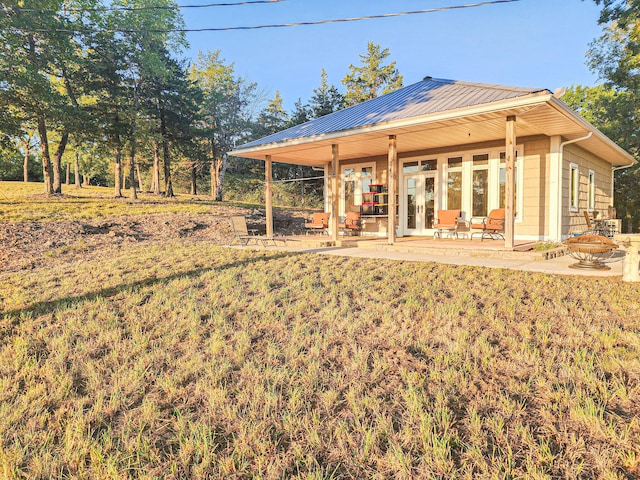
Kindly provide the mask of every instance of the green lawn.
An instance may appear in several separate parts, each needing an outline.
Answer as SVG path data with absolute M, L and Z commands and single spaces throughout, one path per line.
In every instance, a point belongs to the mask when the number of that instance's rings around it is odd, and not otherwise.
M 572 278 L 503 270 L 233 249 L 175 239 L 163 244 L 124 244 L 82 259 L 58 258 L 29 270 L 0 273 L 0 478 L 507 478 L 584 478 L 623 479 L 640 477 L 640 289 L 615 279 Z

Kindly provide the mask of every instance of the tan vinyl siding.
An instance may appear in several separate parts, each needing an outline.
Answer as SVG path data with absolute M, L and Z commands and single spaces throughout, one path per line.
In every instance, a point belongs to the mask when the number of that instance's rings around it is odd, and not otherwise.
M 548 137 L 543 137 L 524 142 L 524 149 L 523 205 L 522 222 L 515 224 L 515 235 L 543 238 L 548 234 L 548 226 L 545 220 L 548 211 L 549 183 L 549 169 L 548 154 L 550 150 L 550 141 Z
M 569 145 L 564 148 L 563 161 L 563 202 L 562 206 L 563 218 L 563 236 L 581 232 L 587 228 L 584 213 L 588 208 L 589 187 L 588 182 L 589 169 L 595 173 L 595 206 L 594 211 L 606 214 L 608 208 L 611 204 L 612 177 L 610 164 L 588 152 L 576 145 Z M 577 211 L 572 211 L 570 207 L 570 167 L 572 163 L 577 165 L 579 174 L 578 207 Z

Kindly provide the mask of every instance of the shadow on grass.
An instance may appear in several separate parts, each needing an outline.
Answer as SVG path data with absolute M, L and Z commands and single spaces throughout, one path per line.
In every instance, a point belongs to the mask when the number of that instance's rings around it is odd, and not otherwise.
M 177 273 L 163 277 L 146 278 L 138 281 L 107 288 L 98 291 L 86 293 L 78 296 L 70 297 L 47 301 L 37 302 L 29 306 L 22 308 L 4 312 L 0 312 L 5 321 L 15 316 L 12 323 L 15 327 L 19 322 L 19 318 L 24 315 L 41 315 L 53 312 L 60 307 L 69 307 L 75 304 L 93 301 L 98 299 L 111 297 L 127 290 L 148 287 L 164 283 L 183 278 L 194 278 L 208 272 L 217 271 L 223 271 L 232 268 L 253 265 L 259 262 L 272 261 L 292 255 L 290 253 L 284 252 L 267 256 L 254 257 L 247 259 L 241 260 L 218 266 L 200 268 L 184 272 Z M 11 332 L 4 331 L 3 336 Z

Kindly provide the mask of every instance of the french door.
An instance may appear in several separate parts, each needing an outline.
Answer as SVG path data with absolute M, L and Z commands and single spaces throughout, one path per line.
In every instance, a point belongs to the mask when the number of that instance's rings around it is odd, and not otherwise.
M 432 228 L 435 211 L 436 187 L 435 176 L 435 172 L 430 173 L 423 173 L 412 175 L 408 175 L 404 177 L 405 214 L 404 223 L 404 232 L 409 235 L 427 235 Z

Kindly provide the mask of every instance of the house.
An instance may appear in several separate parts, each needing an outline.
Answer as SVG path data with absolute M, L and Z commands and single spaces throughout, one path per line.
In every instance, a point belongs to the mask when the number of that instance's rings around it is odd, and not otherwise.
M 392 244 L 398 236 L 427 236 L 433 234 L 432 223 L 436 210 L 460 209 L 466 219 L 487 215 L 493 208 L 505 208 L 507 219 L 505 229 L 506 247 L 513 246 L 514 240 L 542 240 L 559 241 L 585 228 L 584 210 L 605 212 L 613 203 L 613 171 L 636 164 L 635 159 L 576 113 L 550 90 L 465 82 L 426 77 L 421 81 L 347 109 L 342 110 L 237 147 L 230 155 L 263 160 L 266 164 L 267 229 L 271 229 L 271 164 L 276 162 L 325 167 L 325 208 L 331 213 L 330 229 L 336 240 L 339 217 L 372 199 L 368 192 L 382 188 L 386 195 L 376 199 L 383 207 L 365 218 L 364 234 L 386 236 Z M 398 216 L 384 215 L 395 210 Z

